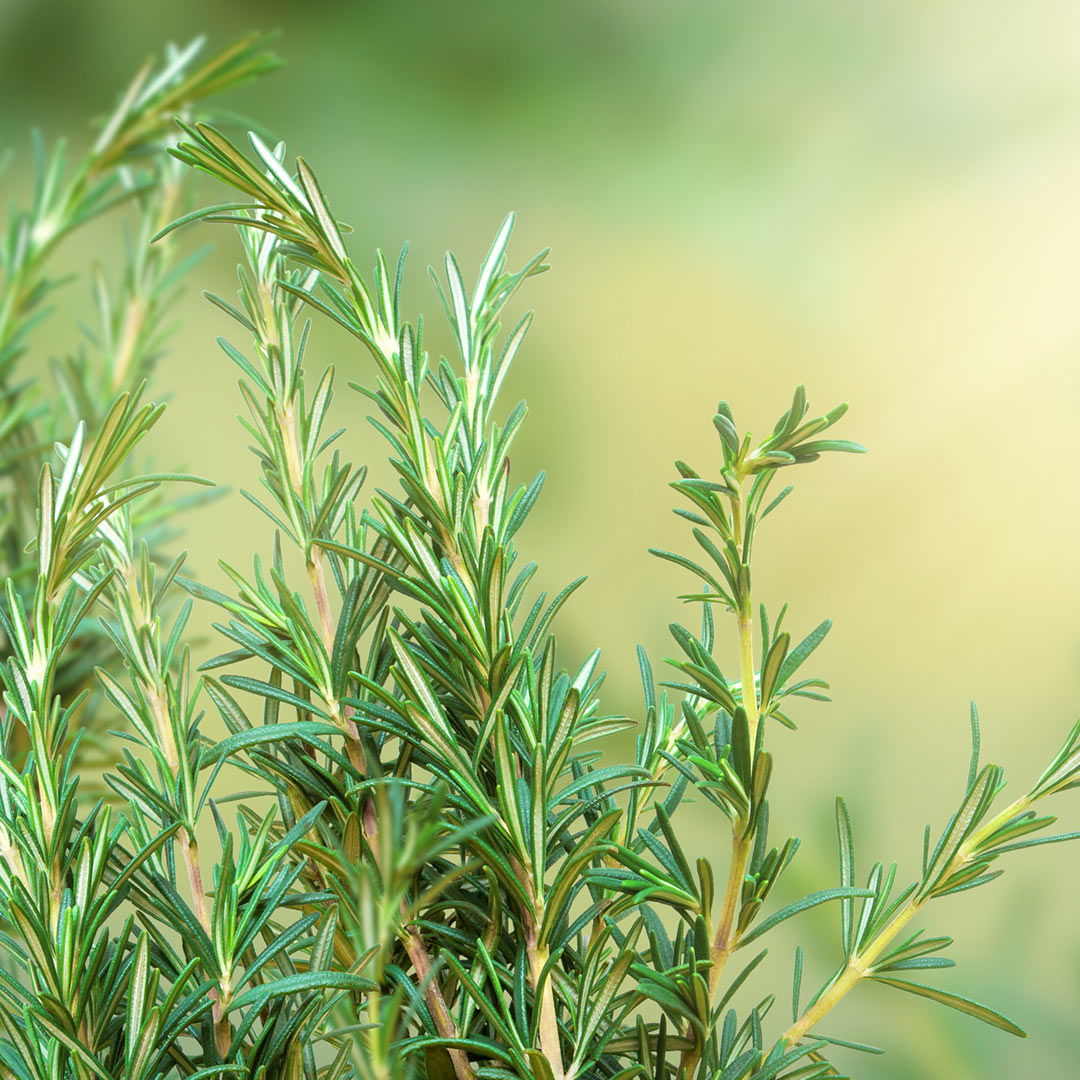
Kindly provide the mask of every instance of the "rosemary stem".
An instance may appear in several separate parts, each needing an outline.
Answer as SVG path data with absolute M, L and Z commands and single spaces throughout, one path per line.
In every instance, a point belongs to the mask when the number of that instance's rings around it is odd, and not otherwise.
M 457 1038 L 457 1030 L 438 983 L 432 975 L 432 960 L 420 934 L 414 926 L 407 926 L 405 937 L 405 947 L 414 967 L 417 984 L 422 986 L 426 983 L 425 998 L 439 1034 L 444 1038 Z M 319 615 L 323 643 L 328 656 L 332 655 L 335 635 L 325 574 L 322 568 L 322 556 L 318 549 L 313 549 L 306 564 Z M 351 763 L 360 772 L 364 771 L 363 750 L 357 725 L 346 709 L 336 702 L 332 702 L 346 729 L 346 750 Z M 363 812 L 364 829 L 371 851 L 379 851 L 379 824 L 373 801 L 369 796 Z M 473 1080 L 475 1075 L 463 1050 L 453 1048 L 448 1051 L 458 1080 Z M 407 906 L 402 902 L 402 914 L 407 916 Z M 290 462 L 295 460 L 295 454 L 288 454 Z
M 190 824 L 185 822 L 178 834 L 182 860 L 188 880 L 195 916 L 208 937 L 212 942 L 214 934 L 200 861 L 198 845 Z M 167 688 L 160 679 L 151 679 L 145 687 L 156 726 L 156 733 L 174 783 L 180 768 L 179 753 L 169 709 Z M 215 1044 L 219 1055 L 224 1061 L 231 1045 L 233 1034 L 227 1011 L 227 1002 L 220 989 L 210 992 L 217 995 L 212 1010 Z
M 714 993 L 727 960 L 737 944 L 733 930 L 738 913 L 738 903 L 743 879 L 753 846 L 753 836 L 742 830 L 746 827 L 737 822 L 733 830 L 733 849 L 721 918 L 713 943 L 713 963 L 710 972 L 710 992 Z M 758 716 L 753 639 L 754 626 L 750 598 L 748 594 L 741 598 L 737 621 L 738 625 L 741 671 L 742 704 L 747 716 L 750 736 L 751 755 L 756 744 Z M 743 528 L 741 488 L 740 496 L 733 501 L 733 533 L 743 555 Z
M 735 928 L 744 876 L 753 848 L 753 837 L 740 822 L 733 826 L 731 859 L 719 921 L 713 940 L 708 980 L 710 1000 L 714 997 L 725 966 L 738 944 Z M 753 640 L 754 624 L 749 594 L 740 598 L 737 619 L 740 655 L 742 703 L 748 718 L 751 752 L 756 744 L 756 734 L 759 720 Z M 739 496 L 732 499 L 732 532 L 741 554 L 745 557 L 741 484 Z M 704 1050 L 690 1029 L 690 1037 L 695 1039 L 694 1045 L 683 1052 L 681 1067 L 687 1080 L 694 1076 Z
M 307 563 L 307 569 L 319 616 L 322 637 L 328 658 L 333 655 L 335 634 L 325 576 L 322 566 L 322 558 L 318 550 L 313 550 L 311 558 Z M 329 700 L 328 704 L 345 730 L 346 740 L 345 747 L 346 753 L 353 768 L 362 775 L 367 771 L 358 727 L 349 708 L 336 700 Z
M 920 911 L 933 894 L 920 896 L 916 894 L 896 914 L 865 947 L 850 958 L 847 964 L 834 981 L 785 1032 L 783 1037 L 788 1047 L 793 1046 L 803 1037 L 857 985 L 872 972 L 874 963 L 889 945 Z M 959 847 L 942 875 L 944 880 L 963 867 L 982 842 L 1005 823 L 1028 808 L 1032 800 L 1027 794 L 1010 804 L 983 826 L 971 834 Z
M 847 993 L 866 977 L 873 962 L 898 934 L 919 913 L 922 902 L 911 901 L 902 908 L 890 923 L 866 949 L 851 957 L 842 971 L 825 992 L 819 996 L 785 1032 L 783 1037 L 788 1048 L 793 1046 L 842 1000 Z
M 412 961 L 417 985 L 425 988 L 424 997 L 439 1035 L 445 1039 L 455 1039 L 458 1034 L 455 1022 L 449 1011 L 441 988 L 432 973 L 433 965 L 430 954 L 417 927 L 410 924 L 408 905 L 403 899 L 399 907 L 402 919 L 403 938 L 406 951 Z M 364 835 L 377 867 L 382 872 L 381 841 L 379 822 L 373 798 L 369 796 L 365 803 L 362 815 Z M 467 1053 L 459 1048 L 447 1048 L 457 1080 L 475 1080 L 475 1073 L 469 1063 Z
M 538 1032 L 539 1048 L 550 1067 L 555 1080 L 565 1080 L 565 1068 L 562 1057 L 552 978 L 550 972 L 540 987 L 540 980 L 550 956 L 547 944 L 539 941 L 537 924 L 539 919 L 526 915 L 526 946 L 529 964 L 529 975 L 533 990 L 539 994 L 541 1011 Z
M 332 650 L 335 637 L 335 632 L 321 556 L 317 549 L 314 549 L 307 563 L 307 570 L 314 594 L 323 638 L 328 650 Z
M 422 985 L 426 982 L 425 998 L 439 1035 L 445 1039 L 457 1038 L 456 1025 L 447 1007 L 441 990 L 432 974 L 432 961 L 418 930 L 413 926 L 409 926 L 406 933 L 405 946 L 415 969 L 417 982 Z M 463 1049 L 451 1047 L 447 1049 L 457 1080 L 474 1080 L 475 1074 Z

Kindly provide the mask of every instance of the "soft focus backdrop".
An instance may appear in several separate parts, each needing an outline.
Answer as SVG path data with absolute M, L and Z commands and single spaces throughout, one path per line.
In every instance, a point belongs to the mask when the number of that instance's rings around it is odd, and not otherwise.
M 527 5 L 475 0 L 336 4 L 0 0 L 0 141 L 18 150 L 4 183 L 26 185 L 30 124 L 86 142 L 85 117 L 104 110 L 138 65 L 165 42 L 208 33 L 215 47 L 253 26 L 283 30 L 277 46 L 289 66 L 229 103 L 268 127 L 314 165 L 337 212 L 356 227 L 353 253 L 412 242 L 408 309 L 436 313 L 424 270 L 449 246 L 474 267 L 507 209 L 518 211 L 515 262 L 550 244 L 554 270 L 527 290 L 539 317 L 507 396 L 528 398 L 533 414 L 514 464 L 521 478 L 546 467 L 549 485 L 523 542 L 553 585 L 584 572 L 591 578 L 560 622 L 570 656 L 603 647 L 611 711 L 640 711 L 633 647 L 640 640 L 659 663 L 687 580 L 645 554 L 648 545 L 686 548 L 690 540 L 671 513 L 672 458 L 685 457 L 708 475 L 719 456 L 710 418 L 719 396 L 732 401 L 737 419 L 763 435 L 803 380 L 814 408 L 853 403 L 839 433 L 870 445 L 867 458 L 831 457 L 797 475 L 796 493 L 762 536 L 755 590 L 773 609 L 789 598 L 793 631 L 836 620 L 814 669 L 832 680 L 835 705 L 801 707 L 799 733 L 775 732 L 774 827 L 805 838 L 787 892 L 828 886 L 836 875 L 831 805 L 838 790 L 848 795 L 866 868 L 876 857 L 916 872 L 924 822 L 939 826 L 958 800 L 967 769 L 967 699 L 980 703 L 988 759 L 1005 761 L 1017 789 L 1034 777 L 1080 711 L 1080 612 L 1075 537 L 1080 514 L 1075 417 L 1080 404 L 1080 7 L 1048 0 L 1001 6 L 958 0 L 874 4 L 605 0 Z M 988 1000 L 1031 1030 L 1025 1043 L 914 998 L 865 986 L 828 1022 L 828 1032 L 888 1045 L 888 1057 L 849 1061 L 861 1080 L 1075 1075 L 1080 1003 L 1079 849 L 1049 848 L 1019 856 L 998 885 L 934 907 L 929 927 L 958 936 L 948 988 Z M 157 384 L 174 395 L 153 453 L 236 488 L 253 484 L 231 368 L 212 340 L 233 328 L 191 288 L 179 314 L 186 320 Z M 218 556 L 245 566 L 252 541 L 268 548 L 268 524 L 237 496 L 194 514 L 186 525 L 195 569 L 219 583 Z M 340 367 L 340 411 L 357 458 L 382 455 L 345 380 L 371 376 L 363 355 L 320 324 L 315 347 Z M 197 273 L 197 286 L 230 293 L 235 252 L 230 234 L 205 228 L 186 243 L 214 241 L 216 251 Z M 828 935 L 807 957 L 816 979 L 835 961 L 836 911 L 802 922 Z M 119 245 L 115 224 L 66 252 L 74 267 Z M 42 357 L 73 346 L 75 330 L 60 325 L 41 340 Z M 703 852 L 727 831 L 701 813 L 695 823 Z M 791 951 L 773 957 L 783 1013 Z M 1063 825 L 1080 828 L 1080 796 L 1064 807 Z

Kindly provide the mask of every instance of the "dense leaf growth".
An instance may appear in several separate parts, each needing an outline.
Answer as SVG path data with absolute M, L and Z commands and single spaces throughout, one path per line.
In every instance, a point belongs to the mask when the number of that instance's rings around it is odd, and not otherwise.
M 644 701 L 639 722 L 604 713 L 598 653 L 571 658 L 556 642 L 557 616 L 580 582 L 547 596 L 518 537 L 544 483 L 509 467 L 526 406 L 504 407 L 499 394 L 530 330 L 517 295 L 546 266 L 544 252 L 513 270 L 508 216 L 477 272 L 467 279 L 452 254 L 431 281 L 455 350 L 435 359 L 401 306 L 405 256 L 362 270 L 349 252 L 344 228 L 308 164 L 252 133 L 246 146 L 208 121 L 205 99 L 274 66 L 255 38 L 199 66 L 192 47 L 137 77 L 84 159 L 69 169 L 62 150 L 39 151 L 37 188 L 29 209 L 14 209 L 0 256 L 0 468 L 3 472 L 3 710 L 0 719 L 0 1076 L 8 1080 L 407 1080 L 791 1080 L 840 1075 L 854 1052 L 880 1052 L 818 1028 L 862 981 L 924 997 L 1016 1035 L 1023 1031 L 995 1010 L 933 985 L 951 940 L 920 928 L 938 898 L 989 883 L 1018 849 L 1059 841 L 1043 802 L 1080 783 L 1080 726 L 1027 793 L 1001 807 L 1002 768 L 980 764 L 978 715 L 963 799 L 937 836 L 928 827 L 921 877 L 908 883 L 882 861 L 857 874 L 852 822 L 838 799 L 839 880 L 814 867 L 818 890 L 784 904 L 776 887 L 798 853 L 797 837 L 769 838 L 773 735 L 828 686 L 809 670 L 830 622 L 793 638 L 785 606 L 772 620 L 751 594 L 754 537 L 786 497 L 792 468 L 863 447 L 832 435 L 847 406 L 813 417 L 802 386 L 763 442 L 740 430 L 726 402 L 716 408 L 717 466 L 705 475 L 678 461 L 675 488 L 691 554 L 655 551 L 688 575 L 694 627 L 674 625 L 665 681 L 639 649 Z M 165 310 L 189 262 L 175 262 L 175 228 L 197 222 L 229 224 L 243 251 L 237 298 L 209 298 L 232 321 L 220 347 L 235 366 L 258 482 L 243 494 L 270 520 L 268 547 L 209 583 L 188 578 L 162 527 L 188 477 L 139 469 L 139 445 L 161 414 L 142 385 L 163 348 Z M 57 394 L 15 376 L 54 281 L 48 256 L 68 232 L 114 207 L 132 218 L 127 260 L 117 288 L 94 276 L 102 323 L 81 353 L 56 364 Z M 836 969 L 805 994 L 803 950 L 796 952 L 790 1020 L 776 1020 L 776 995 L 750 996 L 770 930 L 821 904 L 834 909 L 841 933 Z M 365 466 L 349 459 L 349 431 L 328 426 L 337 372 L 320 364 L 311 319 L 339 324 L 357 341 L 348 413 L 364 411 L 385 441 L 396 485 L 368 493 Z M 683 823 L 689 813 L 713 815 L 729 838 L 720 864 L 685 853 Z M 194 603 L 214 605 L 221 651 L 195 670 L 187 628 Z M 192 210 L 191 183 L 199 171 L 225 187 L 227 201 Z M 635 731 L 633 760 L 619 762 L 612 734 Z M 89 761 L 104 761 L 105 790 L 93 790 Z M 723 671 L 725 625 L 739 670 Z

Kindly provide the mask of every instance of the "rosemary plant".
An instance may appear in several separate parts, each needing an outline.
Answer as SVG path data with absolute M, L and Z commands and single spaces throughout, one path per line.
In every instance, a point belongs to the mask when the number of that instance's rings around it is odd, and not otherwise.
M 512 475 L 509 454 L 526 416 L 524 403 L 505 411 L 498 396 L 533 316 L 510 316 L 520 288 L 546 268 L 544 252 L 511 271 L 507 217 L 470 288 L 452 254 L 432 280 L 457 355 L 434 359 L 401 308 L 405 255 L 361 273 L 313 171 L 252 134 L 248 150 L 191 111 L 190 103 L 271 65 L 259 43 L 248 40 L 191 75 L 189 53 L 174 55 L 161 77 L 141 76 L 75 178 L 62 186 L 60 164 L 45 164 L 33 211 L 16 215 L 4 250 L 3 374 L 13 369 L 41 295 L 50 243 L 121 195 L 138 207 L 121 301 L 102 300 L 104 329 L 91 354 L 61 365 L 65 405 L 39 404 L 28 386 L 5 382 L 5 686 L 0 771 L 0 941 L 11 968 L 0 976 L 0 1077 L 24 1080 L 157 1080 L 230 1076 L 261 1080 L 772 1080 L 837 1076 L 866 1044 L 821 1033 L 844 998 L 866 981 L 925 997 L 1016 1035 L 1022 1030 L 995 1010 L 925 982 L 946 966 L 950 939 L 922 928 L 941 898 L 994 880 L 1000 856 L 1078 835 L 1054 834 L 1043 802 L 1080 783 L 1080 724 L 1026 793 L 1002 806 L 1003 769 L 980 764 L 978 715 L 963 799 L 937 835 L 927 826 L 921 875 L 909 883 L 881 861 L 857 877 L 850 814 L 838 799 L 839 880 L 784 906 L 770 899 L 800 843 L 770 840 L 769 796 L 776 728 L 828 687 L 805 668 L 830 628 L 827 620 L 798 641 L 751 594 L 754 536 L 790 492 L 785 471 L 860 445 L 831 436 L 846 406 L 812 418 L 801 386 L 768 437 L 756 443 L 722 401 L 716 412 L 717 465 L 704 476 L 680 461 L 674 483 L 696 554 L 654 552 L 690 575 L 696 628 L 671 625 L 676 652 L 663 683 L 639 649 L 644 698 L 640 722 L 603 712 L 598 653 L 568 659 L 556 647 L 555 619 L 580 582 L 547 597 L 516 540 L 544 484 Z M 197 221 L 232 225 L 242 249 L 238 299 L 209 298 L 236 325 L 220 345 L 236 368 L 260 487 L 245 496 L 271 520 L 272 543 L 246 567 L 224 566 L 217 587 L 183 576 L 184 557 L 162 557 L 151 492 L 182 477 L 139 473 L 132 452 L 160 415 L 139 384 L 160 349 L 160 314 L 173 281 L 172 230 Z M 314 360 L 310 317 L 333 320 L 358 343 L 354 383 L 387 447 L 397 487 L 365 493 L 365 467 L 348 460 L 348 431 L 327 428 L 337 373 Z M 770 930 L 822 903 L 836 908 L 842 946 L 834 968 L 805 993 L 802 949 L 795 956 L 790 1018 L 775 1016 L 776 995 L 746 1000 Z M 79 750 L 90 663 L 116 752 L 106 774 L 110 797 L 80 802 Z M 692 863 L 679 838 L 689 799 L 725 824 L 730 843 Z M 223 651 L 194 670 L 186 627 L 194 602 L 216 606 Z M 175 215 L 194 170 L 229 187 L 229 201 Z M 633 760 L 619 763 L 605 738 L 636 728 Z M 228 731 L 217 741 L 202 726 L 209 705 Z M 738 649 L 739 671 L 721 671 L 725 639 Z M 175 112 L 183 139 L 157 152 Z M 222 770 L 245 777 L 243 792 L 220 785 Z

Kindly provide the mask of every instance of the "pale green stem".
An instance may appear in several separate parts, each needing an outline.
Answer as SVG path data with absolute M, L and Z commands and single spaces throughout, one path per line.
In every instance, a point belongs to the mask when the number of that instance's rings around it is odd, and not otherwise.
M 733 830 L 733 846 L 723 903 L 711 950 L 711 964 L 708 977 L 710 1000 L 714 997 L 725 966 L 738 945 L 738 937 L 735 930 L 743 881 L 753 848 L 753 835 L 740 834 L 737 825 Z M 750 596 L 744 596 L 736 613 L 739 637 L 740 653 L 742 704 L 748 719 L 751 751 L 753 756 L 759 720 L 753 640 L 754 623 Z M 732 532 L 741 554 L 743 549 L 742 485 L 738 498 L 732 500 Z M 695 1075 L 704 1048 L 696 1043 L 684 1052 L 680 1066 L 688 1080 Z M 691 1028 L 690 1037 L 695 1037 Z
M 550 971 L 539 991 L 540 1003 L 540 1021 L 538 1027 L 538 1047 L 549 1065 L 555 1080 L 565 1080 L 565 1069 L 561 1050 L 552 976 Z M 537 929 L 538 919 L 526 916 L 526 946 L 529 964 L 530 983 L 536 993 L 542 972 L 548 962 L 550 954 L 547 944 L 538 940 Z
M 888 946 L 919 912 L 932 896 L 925 896 L 907 902 L 887 925 L 861 950 L 852 956 L 845 967 L 832 984 L 785 1032 L 783 1037 L 789 1047 L 793 1046 L 842 1000 L 845 995 L 872 972 L 873 966 Z M 1026 795 L 1015 801 L 961 844 L 943 874 L 944 880 L 964 866 L 982 842 L 1003 824 L 1028 808 L 1032 800 Z

